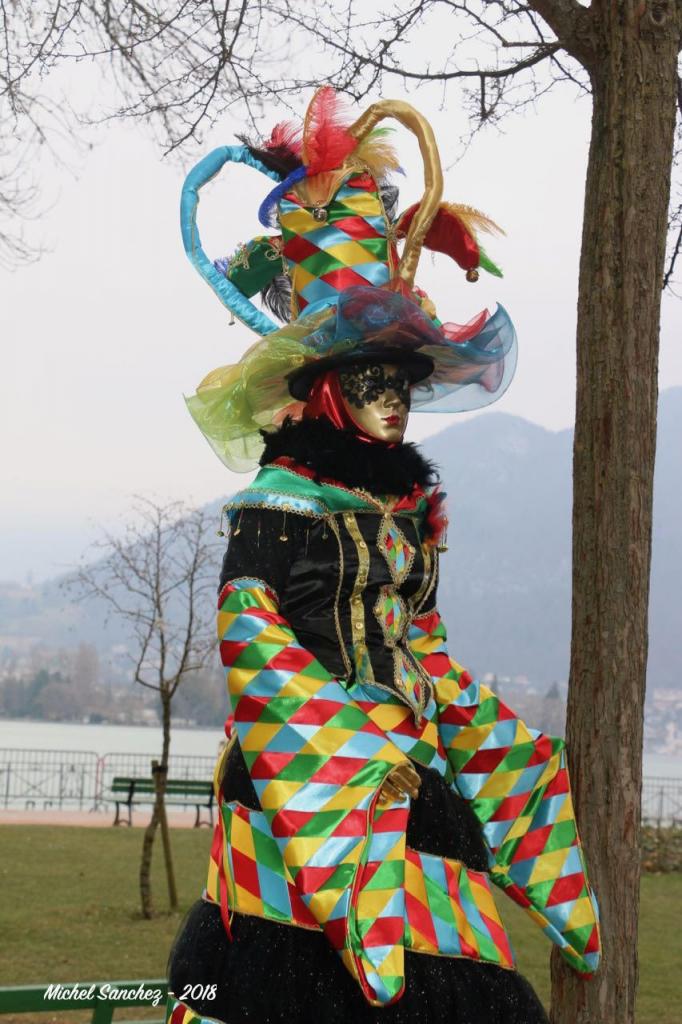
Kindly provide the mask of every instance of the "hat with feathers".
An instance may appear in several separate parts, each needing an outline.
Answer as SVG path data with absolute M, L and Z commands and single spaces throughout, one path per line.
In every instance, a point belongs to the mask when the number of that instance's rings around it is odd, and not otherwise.
M 488 217 L 469 207 L 442 202 L 442 173 L 436 144 L 430 124 L 408 103 L 386 100 L 374 104 L 354 122 L 346 115 L 337 94 L 327 85 L 314 94 L 302 123 L 278 123 L 267 140 L 257 145 L 247 141 L 214 150 L 189 173 L 183 188 L 180 216 L 187 257 L 233 315 L 260 336 L 239 361 L 208 373 L 187 403 L 193 417 L 220 458 L 233 470 L 254 469 L 262 449 L 260 430 L 278 424 L 288 415 L 299 416 L 316 375 L 344 363 L 381 361 L 406 364 L 413 384 L 412 405 L 417 410 L 445 412 L 479 408 L 499 398 L 510 382 L 516 364 L 516 335 L 509 316 L 500 305 L 491 317 L 485 310 L 465 326 L 440 321 L 429 298 L 413 282 L 422 248 L 449 255 L 474 282 L 480 269 L 502 276 L 478 242 L 478 232 L 500 232 Z M 202 247 L 196 223 L 200 188 L 230 162 L 246 163 L 276 182 L 259 207 L 260 223 L 273 230 L 239 246 L 231 257 L 210 261 Z M 394 118 L 417 136 L 424 164 L 425 189 L 421 201 L 395 216 L 397 193 L 389 178 L 400 166 L 381 120 Z M 260 292 L 263 307 L 285 324 L 277 324 L 251 301 Z

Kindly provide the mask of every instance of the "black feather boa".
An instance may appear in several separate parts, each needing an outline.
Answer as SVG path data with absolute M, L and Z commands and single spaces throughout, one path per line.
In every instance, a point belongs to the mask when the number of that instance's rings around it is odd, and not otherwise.
M 330 478 L 352 488 L 360 488 L 376 494 L 410 495 L 415 484 L 423 488 L 437 483 L 439 478 L 436 467 L 423 456 L 413 443 L 401 443 L 390 446 L 382 443 L 370 444 L 359 440 L 352 431 L 338 429 L 324 417 L 315 419 L 294 421 L 288 417 L 275 432 L 262 432 L 265 448 L 259 464 L 264 466 L 283 456 L 288 456 L 301 465 L 314 471 L 315 479 Z

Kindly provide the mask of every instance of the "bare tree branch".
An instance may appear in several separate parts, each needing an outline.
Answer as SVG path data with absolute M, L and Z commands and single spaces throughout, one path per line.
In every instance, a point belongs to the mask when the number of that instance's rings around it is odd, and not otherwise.
M 565 50 L 578 60 L 588 69 L 592 66 L 596 57 L 596 50 L 592 36 L 593 31 L 591 10 L 574 0 L 532 0 L 529 4 L 544 20 L 552 28 Z
M 146 499 L 136 499 L 136 518 L 129 523 L 122 539 L 105 534 L 94 550 L 95 557 L 81 565 L 67 582 L 67 587 L 81 600 L 99 600 L 113 615 L 129 624 L 135 639 L 135 649 L 131 654 L 134 680 L 144 687 L 158 691 L 162 702 L 171 700 L 188 668 L 201 668 L 215 645 L 210 604 L 206 604 L 202 615 L 197 615 L 197 607 L 213 589 L 214 545 L 209 542 L 206 515 L 202 510 L 188 510 L 178 503 L 163 506 Z

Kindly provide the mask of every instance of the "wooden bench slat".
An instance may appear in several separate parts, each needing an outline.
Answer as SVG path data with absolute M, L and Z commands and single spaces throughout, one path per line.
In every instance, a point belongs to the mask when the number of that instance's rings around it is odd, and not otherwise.
M 200 816 L 201 808 L 206 807 L 210 814 L 210 825 L 213 821 L 213 806 L 214 800 L 213 783 L 205 780 L 185 779 L 167 779 L 165 788 L 166 802 L 169 806 L 195 807 L 196 811 L 195 828 L 201 824 Z M 111 792 L 115 799 L 116 807 L 115 825 L 120 822 L 120 805 L 126 805 L 128 812 L 128 825 L 132 824 L 131 814 L 133 805 L 144 803 L 151 803 L 155 790 L 154 779 L 149 777 L 132 777 L 116 776 L 111 782 Z

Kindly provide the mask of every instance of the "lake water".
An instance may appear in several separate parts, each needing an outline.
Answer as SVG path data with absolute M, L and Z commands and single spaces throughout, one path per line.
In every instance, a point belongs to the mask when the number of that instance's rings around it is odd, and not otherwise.
M 160 754 L 162 743 L 162 733 L 159 727 L 131 726 L 122 726 L 107 724 L 87 724 L 19 721 L 0 718 L 0 748 L 12 748 L 50 750 L 87 751 L 102 756 L 107 753 Z M 208 729 L 177 729 L 172 730 L 171 753 L 177 755 L 191 755 L 212 756 L 217 753 L 221 742 L 225 738 L 222 728 Z
M 161 751 L 161 729 L 156 727 L 128 726 L 16 721 L 0 718 L 0 748 L 11 748 L 53 750 L 90 751 L 100 756 L 109 753 L 130 753 L 156 755 Z M 171 754 L 210 756 L 216 755 L 224 736 L 223 729 L 175 729 L 172 734 Z M 682 779 L 682 757 L 678 756 L 644 753 L 644 777 L 662 777 Z

